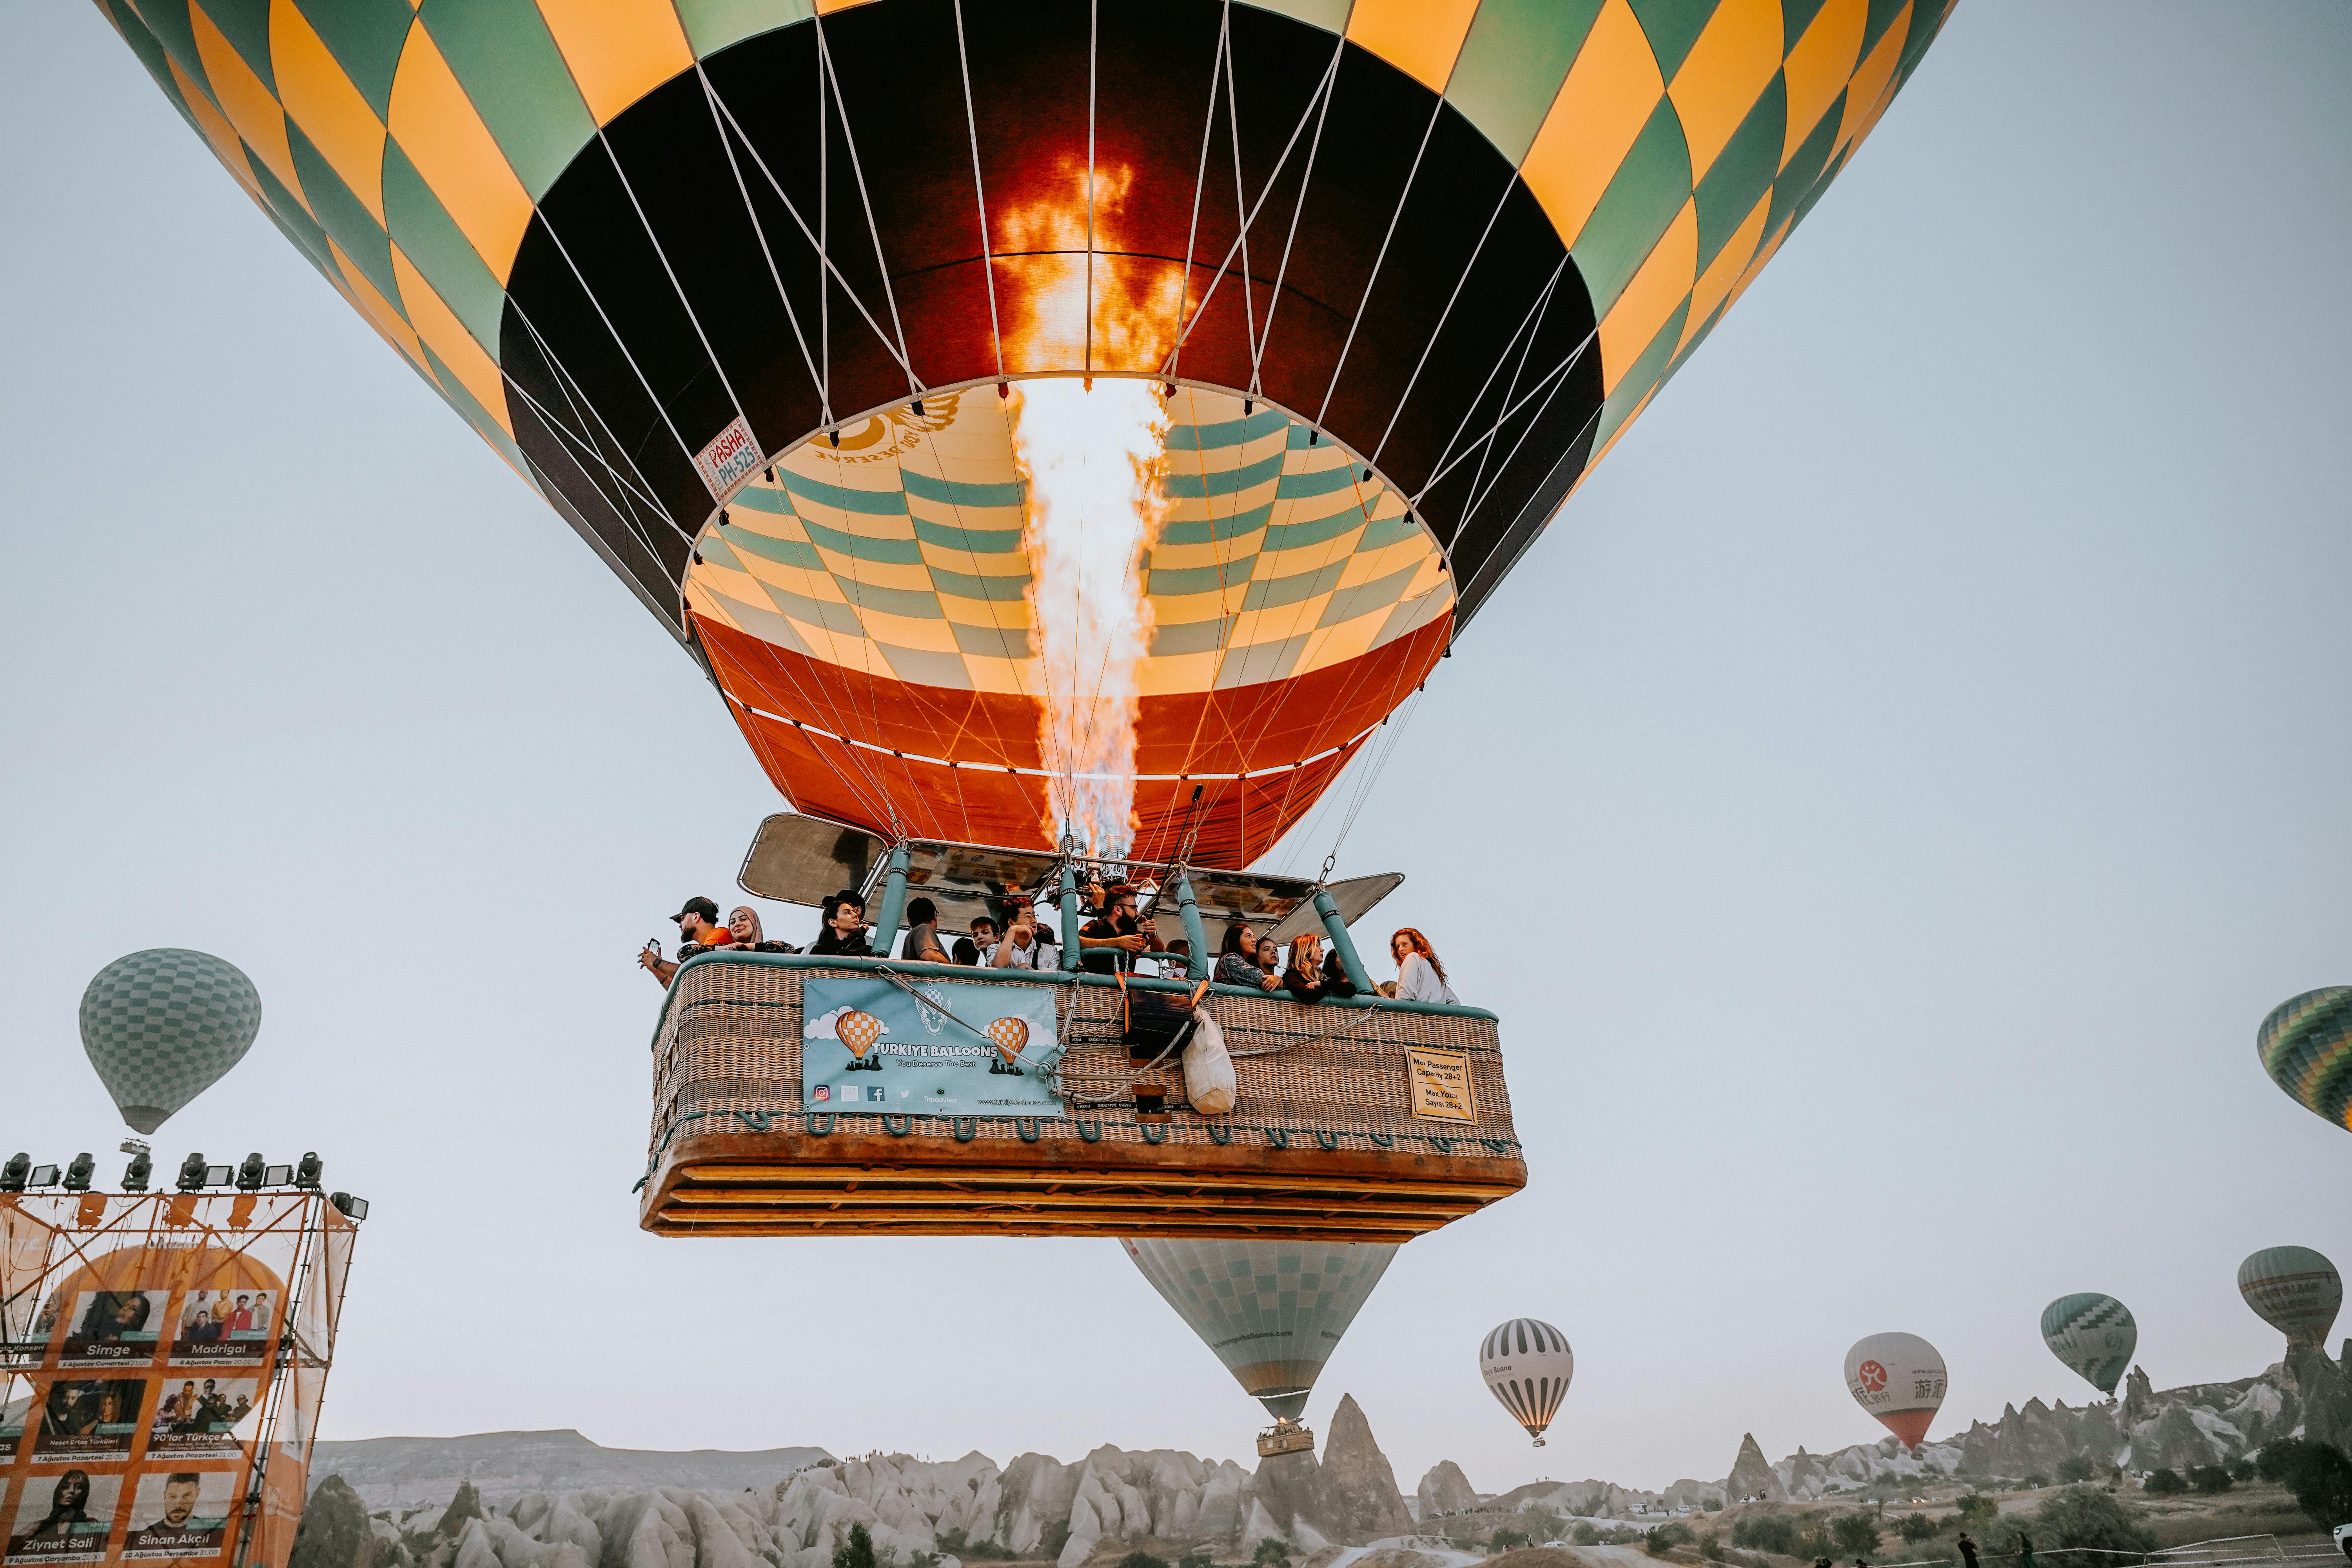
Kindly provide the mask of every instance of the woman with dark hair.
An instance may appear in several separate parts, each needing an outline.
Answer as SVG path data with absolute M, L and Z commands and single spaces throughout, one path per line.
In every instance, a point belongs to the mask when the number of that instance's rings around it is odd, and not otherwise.
M 1401 928 L 1391 937 L 1391 952 L 1400 969 L 1396 993 L 1401 998 L 1430 1003 L 1458 1005 L 1459 999 L 1451 987 L 1444 968 L 1425 936 L 1415 928 Z
M 1219 983 L 1267 991 L 1275 990 L 1279 983 L 1278 976 L 1262 970 L 1256 960 L 1257 941 L 1247 922 L 1236 921 L 1226 927 L 1213 977 Z
M 845 889 L 826 899 L 822 914 L 823 930 L 808 950 L 811 955 L 872 956 L 864 925 L 864 902 L 854 890 Z
M 1282 977 L 1282 984 L 1297 1001 L 1310 1004 L 1327 997 L 1342 998 L 1353 996 L 1357 989 L 1347 975 L 1335 952 L 1325 956 L 1321 952 L 1321 939 L 1307 931 L 1292 940 L 1289 964 Z
M 916 897 L 906 907 L 906 919 L 909 928 L 898 955 L 903 960 L 947 963 L 950 956 L 937 937 L 938 912 L 934 902 L 927 897 Z
M 72 1525 L 93 1523 L 87 1510 L 90 1491 L 89 1479 L 84 1470 L 68 1469 L 59 1479 L 53 1490 L 51 1506 L 46 1517 L 26 1533 L 26 1540 L 63 1540 L 69 1537 Z

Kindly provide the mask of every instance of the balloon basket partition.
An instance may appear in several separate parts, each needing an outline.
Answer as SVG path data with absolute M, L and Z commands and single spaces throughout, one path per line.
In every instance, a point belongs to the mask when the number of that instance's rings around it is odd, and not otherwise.
M 307 1498 L 309 1463 L 356 1233 L 355 1225 L 316 1192 L 273 1191 L 228 1194 L 0 1194 L 0 1516 L 8 1561 L 91 1563 L 168 1558 L 241 1568 L 286 1568 Z
M 1191 1107 L 1181 1058 L 1131 1056 L 1123 1027 L 1134 1009 L 1185 999 L 1192 987 L 1177 981 L 1132 980 L 1125 994 L 1112 976 L 719 951 L 689 960 L 674 979 L 653 1044 L 653 1124 L 640 1213 L 643 1228 L 665 1235 L 898 1234 L 1093 1235 L 1402 1242 L 1517 1191 L 1526 1182 L 1493 1016 L 1476 1009 L 1361 998 L 1305 1005 L 1278 994 L 1216 985 L 1203 1005 L 1221 1028 L 1239 1089 L 1230 1113 L 1203 1116 Z M 1137 1087 L 1165 1089 L 1165 1117 L 1138 1118 Z M 1024 1018 L 1013 1046 L 1004 1019 Z

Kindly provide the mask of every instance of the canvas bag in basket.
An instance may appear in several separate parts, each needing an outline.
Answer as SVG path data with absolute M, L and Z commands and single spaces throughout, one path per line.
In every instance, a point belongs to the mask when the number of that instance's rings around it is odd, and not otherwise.
M 1182 1053 L 1181 1061 L 1187 1097 L 1195 1111 L 1208 1115 L 1226 1114 L 1234 1109 L 1237 1097 L 1237 1076 L 1219 1025 L 1203 1005 L 1193 1012 L 1194 1030 Z

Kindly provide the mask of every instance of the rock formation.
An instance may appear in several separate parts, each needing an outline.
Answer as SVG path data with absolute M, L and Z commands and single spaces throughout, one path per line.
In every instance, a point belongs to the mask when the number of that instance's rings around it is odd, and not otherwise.
M 1729 1499 L 1743 1501 L 1755 1498 L 1772 1502 L 1786 1502 L 1788 1493 L 1780 1477 L 1766 1460 L 1752 1434 L 1744 1434 L 1729 1475 L 1723 1487 Z
M 1417 1517 L 1423 1521 L 1444 1515 L 1466 1512 L 1478 1507 L 1478 1496 L 1456 1464 L 1451 1460 L 1444 1460 L 1421 1478 L 1416 1489 Z
M 1343 1397 L 1327 1426 L 1322 1467 L 1339 1502 L 1342 1527 L 1363 1542 L 1412 1532 L 1412 1525 L 1389 1461 L 1377 1445 L 1365 1416 L 1350 1394 Z

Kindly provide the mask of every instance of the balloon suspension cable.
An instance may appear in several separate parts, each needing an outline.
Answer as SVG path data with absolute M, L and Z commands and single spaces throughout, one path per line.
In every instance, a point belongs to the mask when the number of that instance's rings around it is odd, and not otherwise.
M 886 963 L 877 964 L 877 971 L 891 984 L 916 1000 L 922 1008 L 938 1013 L 994 1047 L 994 1040 L 984 1028 L 974 1026 L 960 1017 L 943 1003 L 919 991 Z M 1043 1073 L 1053 1074 L 1060 1058 L 1060 1054 L 1044 1060 L 1031 1058 L 1023 1052 L 1017 1052 L 1009 1059 L 1016 1064 L 1024 1063 Z

